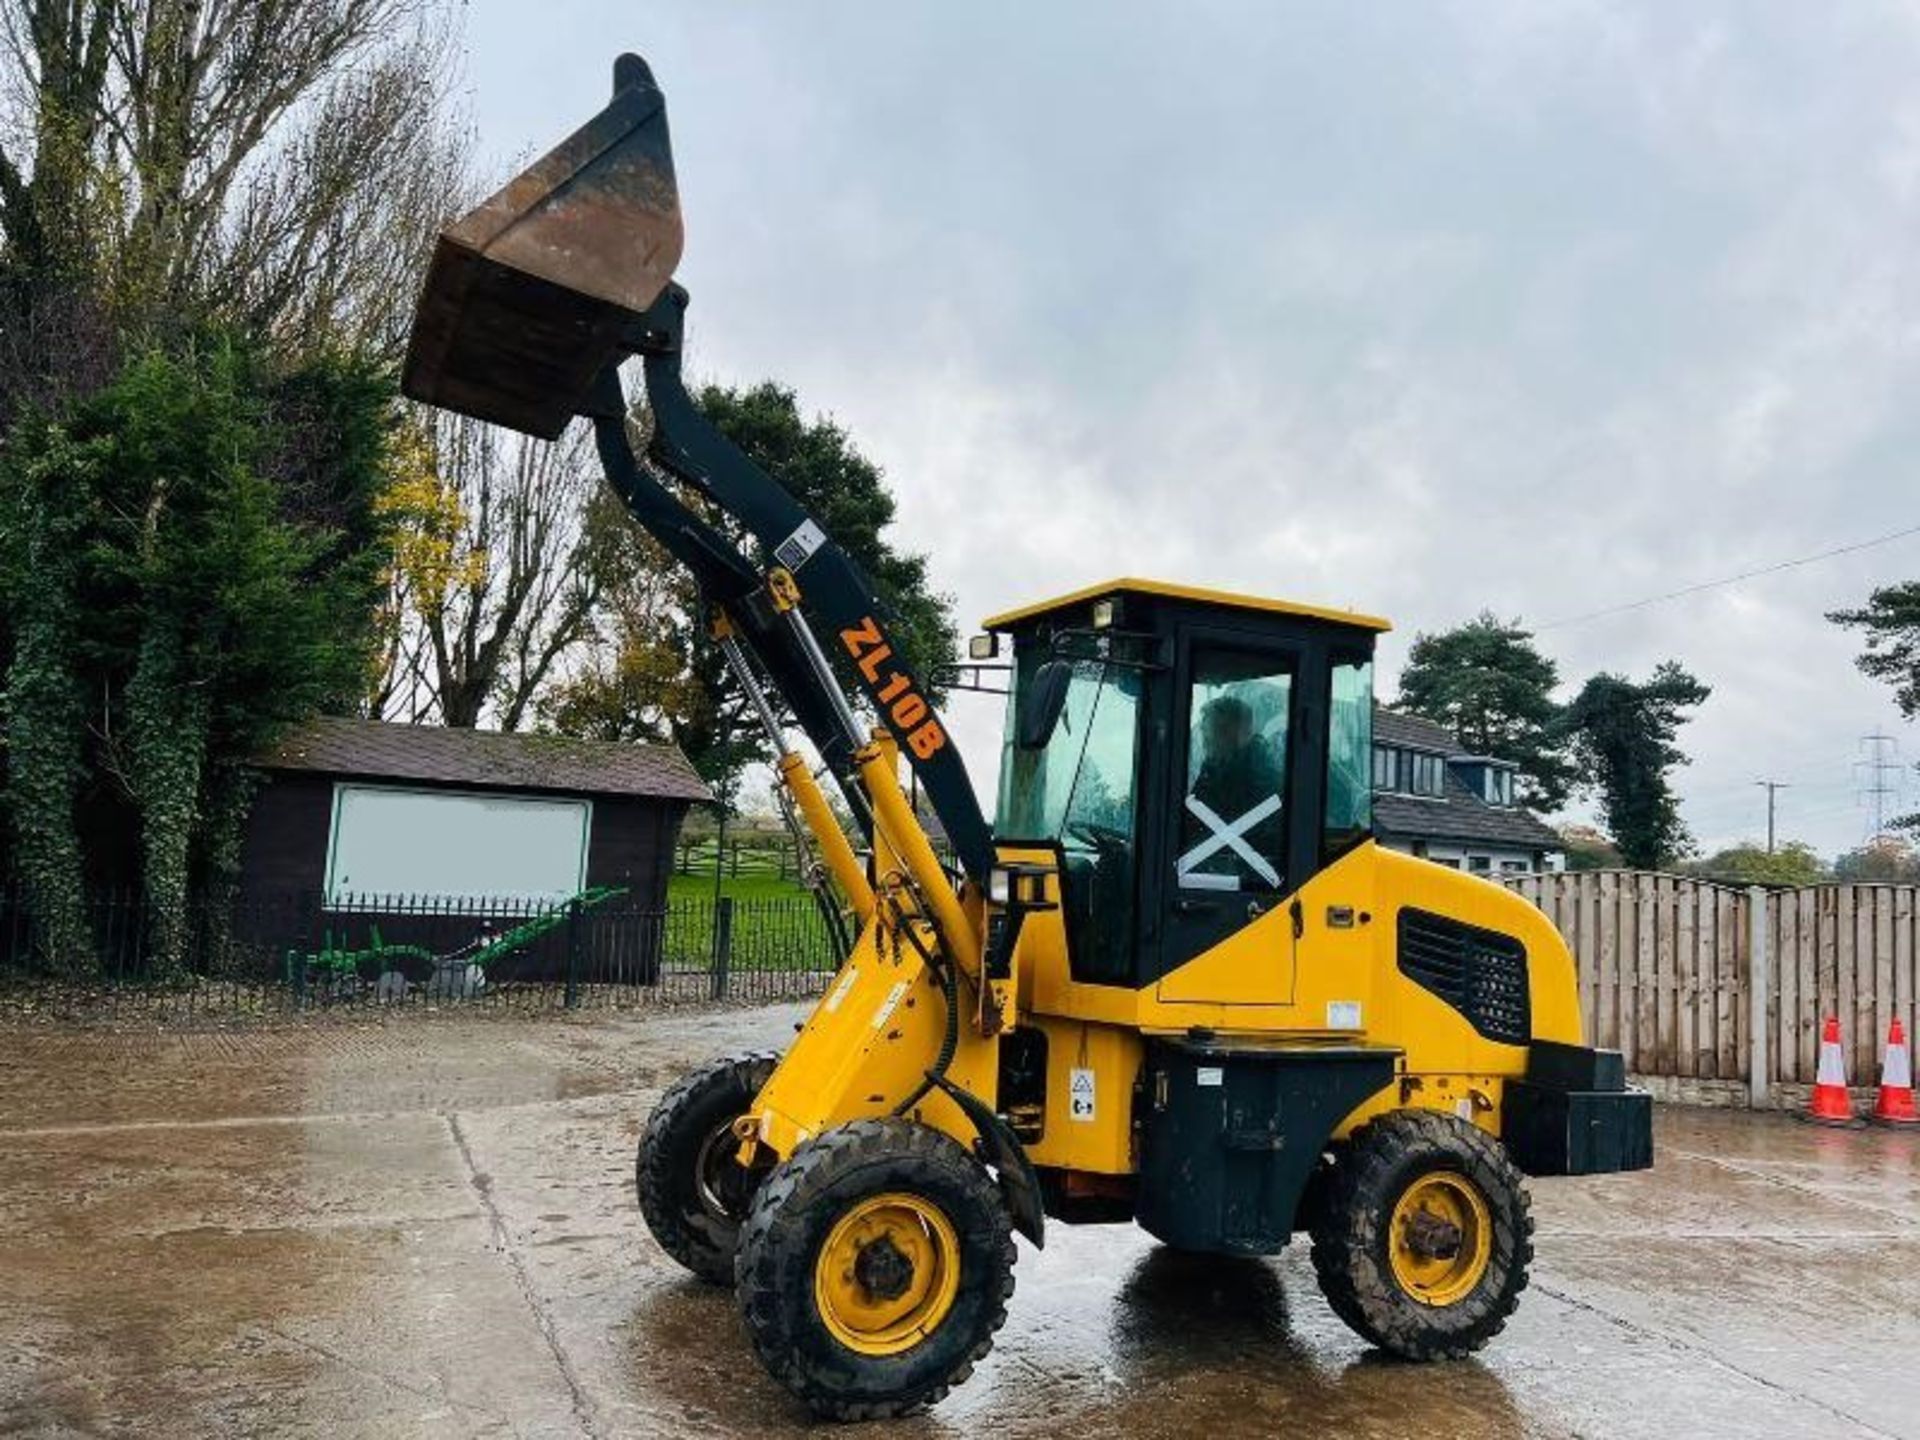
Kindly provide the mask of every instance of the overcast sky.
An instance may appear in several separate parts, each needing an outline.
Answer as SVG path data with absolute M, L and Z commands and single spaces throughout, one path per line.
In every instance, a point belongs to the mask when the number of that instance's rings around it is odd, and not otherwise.
M 475 0 L 467 11 L 467 98 L 491 164 L 544 149 L 604 102 L 615 52 L 643 52 L 667 92 L 687 225 L 693 369 L 728 383 L 775 377 L 842 422 L 888 474 L 901 505 L 895 543 L 925 551 L 968 626 L 993 609 L 1127 572 L 1386 613 L 1383 697 L 1412 637 L 1489 609 L 1538 625 L 1919 524 L 1920 14 L 1913 6 L 1769 4 L 1100 5 L 637 4 L 632 0 Z M 1829 852 L 1858 843 L 1868 823 L 1855 791 L 1862 736 L 1880 728 L 1920 757 L 1920 734 L 1851 663 L 1857 642 L 1821 616 L 1920 570 L 1917 537 L 1676 602 L 1541 632 L 1566 681 L 1680 659 L 1715 691 L 1686 732 L 1685 815 L 1704 846 L 1763 833 L 1762 775 L 1783 780 L 1781 830 Z M 978 781 L 991 785 L 1000 715 L 976 699 L 954 716 Z

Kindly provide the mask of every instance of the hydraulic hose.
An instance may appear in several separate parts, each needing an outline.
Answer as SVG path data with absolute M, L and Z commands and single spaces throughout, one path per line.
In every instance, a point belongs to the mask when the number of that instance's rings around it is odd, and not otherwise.
M 946 1010 L 943 1042 L 935 1061 L 912 1092 L 892 1109 L 891 1115 L 903 1116 L 921 1101 L 945 1076 L 957 1051 L 959 1023 L 958 981 L 954 965 L 930 953 L 911 924 L 907 922 L 895 903 L 894 918 L 911 946 L 939 977 Z

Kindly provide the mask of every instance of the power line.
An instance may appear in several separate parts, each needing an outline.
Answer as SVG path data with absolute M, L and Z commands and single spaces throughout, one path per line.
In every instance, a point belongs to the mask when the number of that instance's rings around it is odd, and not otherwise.
M 1704 805 L 1685 804 L 1686 817 L 1698 832 L 1751 834 L 1745 819 L 1752 813 L 1747 805 L 1722 800 Z M 1815 804 L 1814 808 L 1806 808 L 1804 802 L 1782 815 L 1789 829 L 1847 814 L 1859 816 L 1864 799 L 1856 781 L 1851 797 L 1843 804 Z M 1798 781 L 1793 786 L 1809 793 Z M 1763 782 L 1745 782 L 1750 785 Z
M 1745 825 L 1694 821 L 1689 813 L 1697 838 L 1704 844 L 1717 844 L 1723 841 L 1747 842 L 1753 833 Z M 1789 818 L 1793 828 L 1803 827 L 1810 823 L 1828 819 L 1845 814 L 1859 814 L 1857 803 L 1840 806 L 1808 810 L 1795 810 Z
M 1914 525 L 1869 539 L 1774 563 L 1729 576 L 1692 585 L 1628 602 L 1552 621 L 1533 627 L 1536 633 L 1635 610 L 1829 559 L 1869 549 L 1920 533 L 1920 525 Z
M 1795 787 L 1814 791 L 1851 792 L 1856 788 L 1857 770 L 1853 763 L 1842 761 L 1837 768 L 1831 765 L 1817 770 L 1804 770 L 1788 762 L 1786 767 L 1802 775 L 1802 780 L 1794 782 Z M 1699 786 L 1688 786 L 1685 791 L 1691 802 L 1744 803 L 1747 793 L 1755 782 L 1748 780 L 1725 780 Z

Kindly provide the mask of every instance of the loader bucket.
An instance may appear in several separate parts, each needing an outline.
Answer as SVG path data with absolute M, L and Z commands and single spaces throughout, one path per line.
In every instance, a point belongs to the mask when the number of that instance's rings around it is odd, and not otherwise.
M 417 307 L 402 385 L 410 397 L 547 439 L 556 437 L 582 405 L 595 375 L 622 353 L 620 338 L 665 289 L 681 256 L 683 237 L 663 96 L 641 58 L 624 54 L 614 65 L 614 98 L 595 117 L 490 198 L 441 232 Z

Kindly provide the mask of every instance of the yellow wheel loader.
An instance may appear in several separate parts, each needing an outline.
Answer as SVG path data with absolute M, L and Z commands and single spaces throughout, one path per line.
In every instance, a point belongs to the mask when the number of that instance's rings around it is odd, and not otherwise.
M 1372 654 L 1385 622 L 1358 613 L 1124 578 L 993 616 L 971 654 L 1009 681 L 997 805 L 989 823 L 925 683 L 894 644 L 886 605 L 828 532 L 699 413 L 681 379 L 688 294 L 671 281 L 683 238 L 662 94 L 644 62 L 621 57 L 609 106 L 441 237 L 416 317 L 405 386 L 416 398 L 549 438 L 578 416 L 592 424 L 608 480 L 643 526 L 697 578 L 711 633 L 778 750 L 780 783 L 859 929 L 848 955 L 785 1053 L 720 1059 L 669 1090 L 647 1123 L 636 1161 L 640 1208 L 659 1245 L 697 1275 L 735 1288 L 748 1339 L 770 1372 L 822 1416 L 894 1417 L 938 1401 L 990 1347 L 1013 1291 L 1014 1233 L 1041 1247 L 1047 1223 L 1134 1223 L 1180 1249 L 1270 1256 L 1304 1231 L 1325 1297 L 1342 1320 L 1383 1351 L 1426 1361 L 1466 1355 L 1500 1331 L 1527 1280 L 1532 1227 L 1522 1176 L 1626 1171 L 1652 1163 L 1649 1099 L 1626 1086 L 1620 1056 L 1583 1045 L 1573 959 L 1542 914 L 1494 884 L 1378 847 L 1370 834 Z M 939 855 L 901 778 L 903 762 L 952 849 Z M 830 814 L 821 781 L 837 786 L 858 822 L 851 839 Z M 637 363 L 638 404 L 621 371 Z

